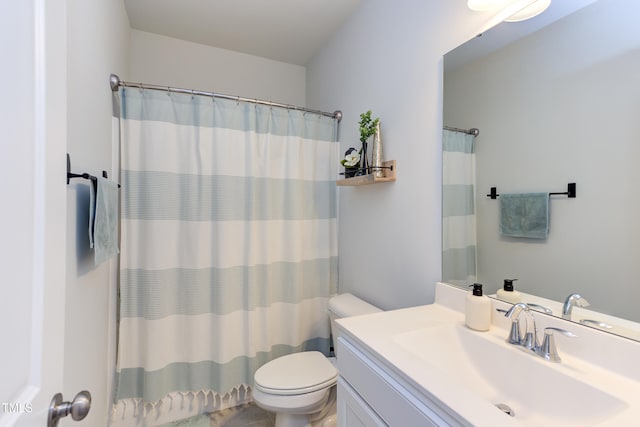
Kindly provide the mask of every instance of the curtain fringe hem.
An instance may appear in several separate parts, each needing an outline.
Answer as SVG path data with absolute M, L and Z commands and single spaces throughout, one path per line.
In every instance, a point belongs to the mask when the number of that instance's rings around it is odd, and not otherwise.
M 111 424 L 117 424 L 118 422 L 136 419 L 136 425 L 147 425 L 146 422 L 152 422 L 148 425 L 157 425 L 158 422 L 167 423 L 184 417 L 185 411 L 192 415 L 215 412 L 245 404 L 253 401 L 251 385 L 241 384 L 224 393 L 219 393 L 213 390 L 181 391 L 172 392 L 160 399 L 153 402 L 148 402 L 140 398 L 121 399 L 112 405 L 111 414 Z

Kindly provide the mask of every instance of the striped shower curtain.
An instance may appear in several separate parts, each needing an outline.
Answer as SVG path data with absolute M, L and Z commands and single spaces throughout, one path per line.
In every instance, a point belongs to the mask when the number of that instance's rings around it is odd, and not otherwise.
M 459 285 L 469 285 L 476 281 L 476 228 L 475 205 L 475 171 L 474 136 L 463 132 L 453 131 L 444 129 L 443 134 L 443 225 L 442 230 L 443 266 L 443 281 Z
M 329 351 L 329 323 L 326 308 L 329 296 L 337 290 L 336 185 L 338 159 L 337 120 L 310 113 L 204 96 L 194 96 L 146 89 L 122 88 L 121 93 L 121 176 L 122 190 L 120 280 L 121 291 L 115 418 L 126 417 L 129 409 L 136 417 L 152 412 L 159 413 L 196 405 L 199 412 L 220 410 L 250 400 L 254 372 L 262 364 L 281 355 L 304 350 Z

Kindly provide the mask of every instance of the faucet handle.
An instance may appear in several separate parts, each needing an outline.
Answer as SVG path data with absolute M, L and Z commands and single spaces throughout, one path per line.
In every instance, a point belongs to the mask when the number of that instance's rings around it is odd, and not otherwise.
M 509 335 L 507 339 L 507 342 L 511 344 L 521 344 L 523 339 L 522 336 L 520 327 L 520 323 L 519 319 L 516 318 L 516 319 L 512 321 Z
M 511 327 L 509 335 L 506 341 L 511 344 L 522 344 L 522 336 L 520 326 L 519 318 L 517 316 L 511 323 Z M 496 308 L 496 311 L 505 314 L 506 317 L 509 311 L 504 309 L 499 308 Z
M 553 312 L 550 308 L 537 304 L 531 303 L 527 303 L 528 306 L 531 310 L 538 311 L 542 312 L 546 314 L 553 314 Z
M 547 327 L 544 331 L 544 337 L 542 345 L 538 349 L 535 354 L 537 354 L 545 359 L 556 363 L 562 361 L 558 354 L 554 336 L 554 332 L 560 333 L 568 337 L 578 337 L 574 333 L 560 328 L 551 327 Z
M 595 320 L 591 319 L 582 319 L 578 322 L 580 323 L 588 326 L 592 325 L 602 329 L 611 329 L 614 327 L 609 324 Z
M 577 335 L 567 330 L 561 328 L 551 327 L 546 327 L 544 331 L 545 335 L 545 337 L 548 336 L 553 336 L 553 332 L 557 332 L 562 334 L 568 337 L 577 337 Z
M 522 344 L 524 339 L 521 332 L 519 317 L 523 310 L 528 313 L 529 309 L 526 303 L 518 303 L 513 305 L 506 311 L 499 309 L 496 310 L 505 313 L 505 317 L 506 317 L 512 320 L 509 335 L 506 340 L 509 343 L 518 345 Z M 525 329 L 525 333 L 527 332 Z

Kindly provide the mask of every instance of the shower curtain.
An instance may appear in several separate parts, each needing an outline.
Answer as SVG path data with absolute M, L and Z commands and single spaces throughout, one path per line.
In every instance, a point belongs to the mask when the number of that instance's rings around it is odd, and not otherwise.
M 338 161 L 337 120 L 305 112 L 205 96 L 195 96 L 147 89 L 123 88 L 121 92 L 121 179 L 122 187 L 119 338 L 114 418 L 145 415 L 155 409 L 154 417 L 195 405 L 198 413 L 213 411 L 250 401 L 254 371 L 267 361 L 292 352 L 314 350 L 329 353 L 329 323 L 326 308 L 329 296 L 337 291 L 336 179 Z
M 443 131 L 443 234 L 442 238 L 443 256 L 443 280 L 449 283 L 460 285 L 468 285 L 474 283 L 476 279 L 476 228 L 475 205 L 475 169 L 474 136 L 463 132 L 447 130 Z

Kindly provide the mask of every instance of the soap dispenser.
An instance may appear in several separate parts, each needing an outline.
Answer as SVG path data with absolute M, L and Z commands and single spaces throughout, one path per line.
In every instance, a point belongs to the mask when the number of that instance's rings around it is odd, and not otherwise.
M 515 304 L 521 302 L 522 298 L 520 292 L 514 290 L 513 282 L 518 279 L 504 279 L 503 289 L 499 289 L 496 294 L 496 297 L 500 300 L 510 303 Z
M 487 331 L 490 329 L 491 321 L 491 301 L 487 296 L 483 295 L 482 284 L 474 283 L 472 292 L 466 295 L 465 310 L 465 323 L 470 328 L 477 331 Z

